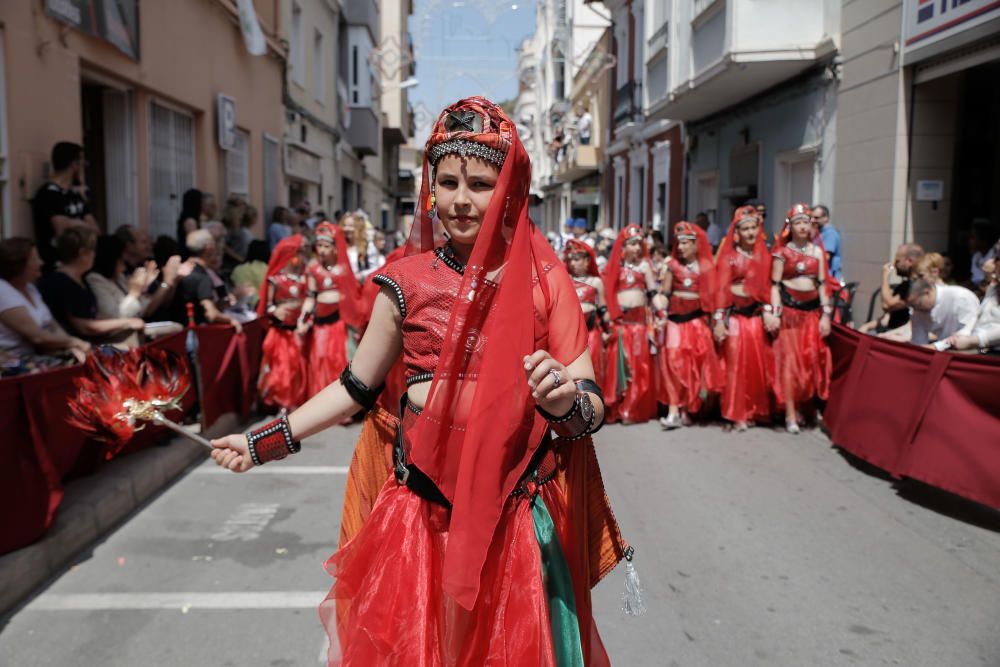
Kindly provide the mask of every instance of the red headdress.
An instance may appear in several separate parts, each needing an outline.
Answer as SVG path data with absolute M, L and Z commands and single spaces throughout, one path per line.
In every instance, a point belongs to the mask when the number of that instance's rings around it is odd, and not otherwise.
M 675 240 L 692 240 L 696 242 L 696 257 L 699 273 L 699 292 L 702 309 L 708 311 L 713 309 L 717 291 L 717 281 L 711 244 L 704 230 L 688 221 L 680 221 L 674 225 Z M 682 264 L 686 263 L 679 254 L 679 243 L 675 243 L 672 252 L 673 258 Z
M 278 242 L 271 254 L 263 281 L 260 287 L 257 309 L 258 317 L 264 317 L 268 305 L 267 299 L 269 280 L 282 271 L 289 262 L 300 253 L 304 240 L 300 234 L 295 234 Z
M 806 203 L 795 203 L 788 209 L 782 230 L 776 239 L 772 252 L 775 252 L 791 242 L 792 234 L 791 230 L 792 224 L 796 219 L 804 218 L 812 221 L 812 208 Z M 818 246 L 823 253 L 826 270 L 825 286 L 828 295 L 834 294 L 839 286 L 839 282 L 832 276 L 821 237 L 818 225 L 811 223 L 810 242 Z
M 760 228 L 762 219 L 754 206 L 740 206 L 734 213 L 727 235 L 722 241 L 718 250 L 716 263 L 719 286 L 718 296 L 715 307 L 723 309 L 732 305 L 732 292 L 730 288 L 732 261 L 738 254 L 739 240 L 738 229 L 741 224 L 752 223 L 758 227 L 758 235 L 751 252 L 749 268 L 743 280 L 744 289 L 748 296 L 761 303 L 770 302 L 770 289 L 771 255 L 766 245 L 764 232 Z
M 595 277 L 599 277 L 599 271 L 597 265 L 596 254 L 589 244 L 574 239 L 570 239 L 566 242 L 563 254 L 564 263 L 567 271 L 572 275 L 570 267 L 570 255 L 576 253 L 587 253 L 588 257 L 587 274 Z
M 431 169 L 448 154 L 480 158 L 501 168 L 455 302 L 426 405 L 409 435 L 412 461 L 433 480 L 453 505 L 447 548 L 442 566 L 444 590 L 463 607 L 471 610 L 478 596 L 481 573 L 505 501 L 527 467 L 549 425 L 536 413 L 524 375 L 523 357 L 534 352 L 534 284 L 537 279 L 547 305 L 557 303 L 549 285 L 563 269 L 561 262 L 528 217 L 528 200 L 531 177 L 531 162 L 516 133 L 515 125 L 498 106 L 481 97 L 471 97 L 446 108 L 436 123 L 425 146 L 421 206 L 407 244 L 407 254 L 430 251 L 442 234 L 430 201 Z M 572 316 L 548 324 L 550 350 L 555 337 L 573 342 L 563 346 L 567 364 L 586 349 L 586 329 L 578 306 Z M 552 263 L 548 277 L 542 268 Z
M 335 277 L 337 290 L 340 294 L 339 306 L 341 319 L 349 326 L 359 329 L 366 325 L 370 311 L 366 314 L 361 293 L 361 289 L 351 267 L 347 252 L 347 245 L 342 228 L 328 221 L 324 221 L 317 224 L 314 234 L 314 241 L 324 241 L 334 243 L 336 254 L 336 265 L 342 269 Z
M 649 260 L 649 251 L 641 228 L 635 224 L 631 224 L 623 228 L 616 239 L 603 275 L 608 312 L 612 320 L 616 320 L 621 317 L 621 311 L 616 292 L 616 285 L 621 268 L 624 245 L 627 241 L 637 238 L 642 242 L 643 254 L 644 259 Z

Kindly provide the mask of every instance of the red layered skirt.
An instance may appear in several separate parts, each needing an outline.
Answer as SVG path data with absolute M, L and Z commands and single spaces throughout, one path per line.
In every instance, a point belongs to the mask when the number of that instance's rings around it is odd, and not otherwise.
M 284 325 L 272 324 L 263 340 L 260 373 L 258 379 L 258 390 L 261 401 L 267 405 L 292 410 L 307 400 L 306 389 L 308 376 L 303 341 L 293 330 Z
M 826 341 L 820 336 L 819 325 L 821 314 L 819 310 L 799 310 L 786 305 L 783 309 L 780 329 L 774 343 L 775 375 L 773 386 L 777 401 L 782 404 L 789 400 L 799 403 L 803 403 L 815 397 L 824 400 L 828 398 L 832 366 L 832 356 Z
M 682 322 L 668 321 L 665 327 L 663 346 L 657 361 L 658 377 L 658 399 L 663 404 L 680 407 L 692 414 L 700 410 L 708 394 L 720 393 L 725 381 L 723 368 L 715 349 L 712 333 L 706 323 L 705 315 Z M 671 316 L 684 316 L 700 311 L 698 300 L 685 300 L 675 299 L 671 306 Z
M 619 421 L 638 423 L 656 418 L 656 382 L 653 359 L 649 343 L 645 307 L 624 310 L 621 322 L 616 323 L 612 337 L 608 344 L 606 354 L 604 395 L 606 400 L 613 398 L 613 404 L 607 405 L 608 423 Z
M 726 382 L 721 398 L 723 418 L 732 422 L 748 422 L 756 418 L 764 420 L 769 419 L 771 414 L 771 390 L 774 374 L 774 357 L 769 339 L 760 316 L 730 313 L 727 336 L 723 345 L 723 351 L 726 373 Z M 738 308 L 749 306 L 748 302 L 736 304 Z
M 331 637 L 330 666 L 373 667 L 396 664 L 417 667 L 543 666 L 556 667 L 559 639 L 554 639 L 544 569 L 531 501 L 527 496 L 507 499 L 484 566 L 478 598 L 472 611 L 461 607 L 442 591 L 442 570 L 449 533 L 450 511 L 412 492 L 387 473 L 392 423 L 377 411 L 374 424 L 367 420 L 349 475 L 341 547 L 325 565 L 336 580 L 319 613 Z M 581 517 L 571 517 L 563 484 L 552 481 L 540 487 L 539 498 L 546 508 L 572 579 L 577 621 L 572 628 L 585 665 L 602 667 L 610 663 L 593 621 L 590 600 L 593 565 L 576 536 Z M 388 475 L 372 507 L 366 491 L 373 479 L 384 479 Z
M 335 318 L 338 311 L 337 304 L 317 304 L 316 317 L 312 328 L 308 359 L 309 370 L 308 397 L 312 397 L 331 383 L 338 379 L 347 364 L 347 335 L 344 321 L 338 319 L 330 323 L 322 321 Z

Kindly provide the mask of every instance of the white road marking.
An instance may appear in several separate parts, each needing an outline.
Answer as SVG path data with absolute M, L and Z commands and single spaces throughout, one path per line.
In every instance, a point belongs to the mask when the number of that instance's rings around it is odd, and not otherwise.
M 234 540 L 249 541 L 257 539 L 276 514 L 281 504 L 277 503 L 244 503 L 239 506 L 234 514 L 226 520 L 221 530 L 211 536 L 214 541 L 230 541 Z
M 43 594 L 27 605 L 26 610 L 43 611 L 102 611 L 125 610 L 240 610 L 263 609 L 317 609 L 327 595 L 326 591 L 276 591 L 272 592 L 227 592 L 213 593 L 183 592 L 161 593 L 95 593 L 73 594 Z
M 271 467 L 265 466 L 253 469 L 245 474 L 256 475 L 266 474 L 311 475 L 346 475 L 348 471 L 348 466 L 278 466 Z M 230 470 L 220 467 L 214 463 L 209 463 L 194 469 L 193 474 L 218 474 L 235 475 Z

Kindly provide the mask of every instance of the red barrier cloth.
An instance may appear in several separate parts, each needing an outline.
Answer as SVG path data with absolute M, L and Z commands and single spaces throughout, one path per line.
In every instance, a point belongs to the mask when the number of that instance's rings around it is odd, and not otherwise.
M 836 325 L 829 339 L 834 361 L 829 403 L 823 414 L 834 443 L 896 477 L 913 478 L 988 506 L 1000 509 L 1000 445 L 995 437 L 1000 431 L 1000 358 L 942 352 L 879 339 Z
M 236 335 L 230 325 L 210 325 L 197 327 L 198 340 L 198 357 L 202 386 L 202 423 L 205 428 L 210 427 L 221 415 L 231 412 L 244 416 L 248 415 L 255 393 L 254 389 L 259 370 L 260 356 L 265 328 L 263 320 L 255 320 L 244 325 L 242 334 Z

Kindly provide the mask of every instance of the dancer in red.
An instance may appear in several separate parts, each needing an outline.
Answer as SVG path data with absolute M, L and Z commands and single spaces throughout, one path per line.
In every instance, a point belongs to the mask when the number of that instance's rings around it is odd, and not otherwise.
M 736 431 L 745 431 L 754 420 L 768 421 L 771 413 L 771 387 L 773 379 L 773 354 L 761 317 L 763 305 L 770 303 L 771 256 L 765 242 L 759 214 L 754 206 L 741 206 L 735 212 L 727 235 L 723 240 L 717 257 L 718 291 L 713 318 L 715 339 L 723 344 L 727 380 L 722 395 L 722 417 L 734 425 Z
M 564 251 L 564 260 L 566 268 L 573 280 L 585 319 L 588 331 L 588 347 L 594 367 L 595 378 L 599 386 L 603 386 L 605 381 L 605 340 L 609 337 L 610 327 L 603 282 L 600 278 L 594 251 L 588 244 L 571 238 L 566 243 Z
M 222 466 L 239 472 L 299 450 L 298 442 L 364 407 L 372 437 L 358 442 L 375 468 L 383 447 L 395 443 L 394 474 L 386 479 L 373 506 L 352 508 L 352 528 L 327 566 L 337 580 L 320 612 L 334 641 L 330 662 L 351 666 L 410 665 L 426 667 L 609 665 L 590 611 L 590 587 L 624 555 L 624 546 L 604 497 L 589 438 L 603 421 L 603 403 L 586 348 L 586 325 L 570 277 L 527 215 L 531 164 L 512 123 L 496 104 L 472 97 L 446 109 L 434 127 L 424 151 L 423 201 L 430 203 L 414 223 L 406 257 L 382 269 L 373 315 L 353 360 L 336 381 L 291 415 L 250 433 L 215 439 L 213 457 Z M 401 353 L 409 386 L 395 438 L 385 436 L 392 418 L 374 406 L 383 378 Z
M 347 332 L 345 324 L 355 324 L 360 299 L 358 286 L 350 267 L 342 229 L 325 220 L 316 226 L 314 241 L 315 256 L 307 267 L 308 291 L 298 329 L 303 336 L 312 328 L 308 349 L 308 365 L 310 370 L 307 396 L 312 397 L 337 379 L 347 362 Z
M 674 249 L 661 278 L 661 289 L 669 301 L 666 319 L 661 325 L 665 328 L 664 345 L 658 360 L 659 380 L 659 400 L 668 406 L 668 415 L 660 420 L 664 429 L 674 429 L 689 423 L 689 415 L 696 413 L 701 409 L 706 395 L 720 392 L 724 383 L 724 373 L 715 349 L 711 331 L 707 323 L 707 312 L 711 311 L 716 292 L 716 278 L 710 242 L 702 228 L 686 221 L 676 223 Z
M 603 278 L 609 315 L 615 326 L 607 348 L 604 392 L 612 406 L 610 419 L 628 424 L 645 422 L 656 417 L 656 390 L 653 359 L 655 347 L 652 340 L 652 324 L 648 301 L 657 293 L 648 252 L 640 226 L 632 224 L 624 228 L 615 241 Z
M 306 398 L 305 390 L 307 374 L 303 340 L 296 330 L 296 323 L 300 315 L 306 290 L 305 279 L 303 275 L 304 263 L 294 244 L 289 244 L 280 249 L 276 249 L 276 254 L 292 255 L 284 261 L 281 270 L 266 280 L 265 309 L 270 325 L 262 346 L 261 366 L 258 381 L 258 391 L 262 403 L 278 409 L 291 410 L 302 404 Z M 283 263 L 280 256 L 277 263 Z
M 817 398 L 824 400 L 828 397 L 832 364 L 831 352 L 825 340 L 830 331 L 832 310 L 825 253 L 818 239 L 818 231 L 812 223 L 810 206 L 804 204 L 796 204 L 789 209 L 783 229 L 773 251 L 771 302 L 765 308 L 764 323 L 768 331 L 774 334 L 775 376 L 773 386 L 777 401 L 785 408 L 787 430 L 791 433 L 800 433 L 798 407 Z

